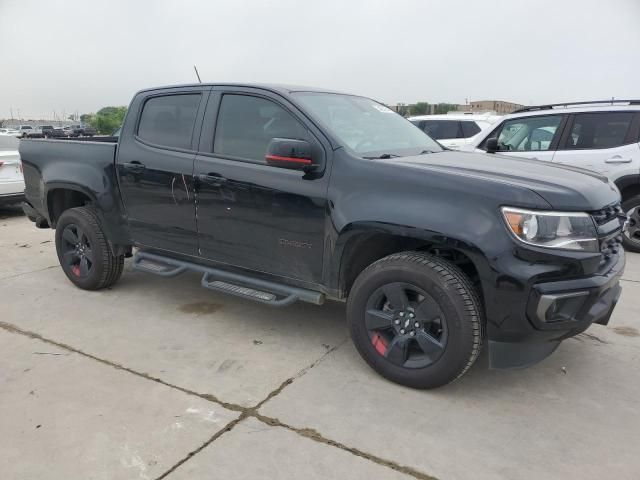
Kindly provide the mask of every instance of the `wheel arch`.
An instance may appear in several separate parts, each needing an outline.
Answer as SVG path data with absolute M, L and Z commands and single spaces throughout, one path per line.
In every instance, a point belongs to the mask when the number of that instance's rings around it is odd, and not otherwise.
M 373 223 L 356 223 L 348 226 L 338 237 L 332 263 L 332 287 L 338 291 L 340 297 L 346 298 L 357 276 L 368 266 L 374 262 L 389 255 L 405 251 L 422 251 L 448 260 L 457 265 L 472 281 L 478 290 L 480 297 L 483 298 L 482 281 L 489 269 L 488 261 L 479 248 L 457 238 L 414 228 L 396 225 Z
M 54 182 L 46 185 L 45 201 L 46 214 L 49 225 L 55 229 L 57 221 L 64 212 L 71 208 L 81 207 L 89 205 L 93 206 L 106 236 L 109 245 L 115 255 L 130 254 L 132 242 L 127 225 L 118 213 L 114 214 L 109 207 L 105 212 L 105 206 L 110 207 L 113 202 L 108 199 L 98 197 L 91 189 L 78 184 L 70 183 Z
M 640 195 L 640 174 L 635 174 L 631 175 L 626 175 L 617 179 L 614 183 L 620 191 L 621 196 L 623 201 L 636 195 Z

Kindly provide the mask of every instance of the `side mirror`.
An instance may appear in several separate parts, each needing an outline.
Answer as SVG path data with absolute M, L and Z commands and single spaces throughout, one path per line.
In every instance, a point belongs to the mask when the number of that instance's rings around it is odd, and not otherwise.
M 498 141 L 497 138 L 493 137 L 492 138 L 488 138 L 485 143 L 486 152 L 489 153 L 494 153 L 498 151 L 499 151 Z
M 280 138 L 273 138 L 267 148 L 265 159 L 268 165 L 276 167 L 303 171 L 308 172 L 316 170 L 319 165 L 314 158 L 313 151 L 313 146 L 308 142 L 303 140 Z

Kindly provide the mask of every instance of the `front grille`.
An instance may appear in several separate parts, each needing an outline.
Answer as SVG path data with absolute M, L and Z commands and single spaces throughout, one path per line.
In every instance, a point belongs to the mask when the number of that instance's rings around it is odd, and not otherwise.
M 617 216 L 624 214 L 620 203 L 616 203 L 618 204 L 611 205 L 597 211 L 591 213 L 592 216 L 597 225 L 601 225 L 605 224 L 610 221 Z
M 590 213 L 598 228 L 598 233 L 601 255 L 601 264 L 606 263 L 622 249 L 622 229 L 625 217 L 623 210 L 620 203 L 616 203 Z M 617 219 L 618 223 L 613 222 Z

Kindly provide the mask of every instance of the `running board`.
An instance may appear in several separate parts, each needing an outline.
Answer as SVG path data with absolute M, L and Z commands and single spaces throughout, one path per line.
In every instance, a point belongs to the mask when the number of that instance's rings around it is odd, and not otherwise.
M 324 303 L 325 297 L 323 293 L 289 286 L 237 273 L 230 272 L 138 250 L 133 259 L 133 269 L 166 277 L 176 276 L 186 271 L 195 271 L 203 274 L 201 285 L 206 288 L 273 306 L 287 306 L 299 301 L 320 305 Z

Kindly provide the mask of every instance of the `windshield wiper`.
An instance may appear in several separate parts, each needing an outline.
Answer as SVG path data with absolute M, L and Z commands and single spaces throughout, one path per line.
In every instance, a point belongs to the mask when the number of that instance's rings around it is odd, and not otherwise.
M 434 151 L 430 150 L 424 150 L 420 152 L 419 155 L 435 153 Z
M 388 159 L 393 158 L 400 157 L 400 155 L 388 153 L 383 153 L 383 154 L 376 156 L 365 156 L 361 158 L 368 159 Z

